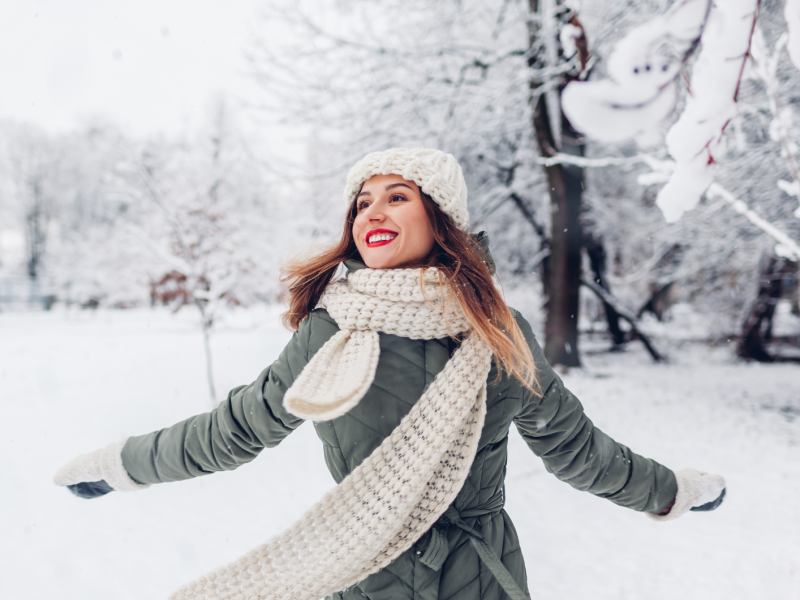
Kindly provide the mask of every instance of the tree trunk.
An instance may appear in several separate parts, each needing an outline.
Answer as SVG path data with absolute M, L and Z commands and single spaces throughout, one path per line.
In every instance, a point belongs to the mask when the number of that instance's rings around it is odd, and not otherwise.
M 26 220 L 27 270 L 30 280 L 35 281 L 40 273 L 40 265 L 44 254 L 50 217 L 50 213 L 44 193 L 43 187 L 39 177 L 34 176 L 27 182 L 28 204 L 25 216 Z
M 606 255 L 605 250 L 601 242 L 592 235 L 586 235 L 584 238 L 584 246 L 586 249 L 594 276 L 594 281 L 610 294 L 611 290 L 605 276 L 606 268 Z M 625 334 L 620 327 L 619 318 L 620 316 L 613 306 L 601 298 L 608 327 L 609 334 L 611 335 L 614 346 L 622 346 L 626 341 Z
M 545 325 L 545 355 L 550 364 L 562 364 L 566 366 L 580 366 L 578 350 L 578 329 L 582 236 L 580 221 L 583 181 L 583 168 L 568 165 L 545 166 L 551 203 L 551 231 L 548 281 L 546 287 L 548 291 L 547 311 Z M 556 151 L 549 122 L 544 96 L 540 96 L 533 114 L 533 124 L 541 156 L 552 156 Z M 582 156 L 585 146 L 578 141 L 578 136 L 564 118 L 562 141 L 562 152 Z
M 656 317 L 659 322 L 663 321 L 663 317 L 665 310 L 670 306 L 669 296 L 671 292 L 674 282 L 669 282 L 662 286 L 651 284 L 651 295 L 647 302 L 641 307 L 637 314 L 637 318 L 641 319 L 645 312 L 650 312 Z
M 201 301 L 196 301 L 195 303 L 200 312 L 206 363 L 206 372 L 212 409 L 217 406 L 217 401 L 213 373 L 213 369 L 212 356 L 210 342 L 210 331 L 212 326 L 212 322 L 208 316 Z
M 580 366 L 578 347 L 578 324 L 581 269 L 582 232 L 579 220 L 584 182 L 583 169 L 570 165 L 554 165 L 545 167 L 551 203 L 551 227 L 550 252 L 547 266 L 548 274 L 545 286 L 548 295 L 545 325 L 545 356 L 550 363 L 568 366 Z M 553 156 L 559 149 L 552 127 L 561 124 L 561 153 L 584 156 L 585 146 L 560 109 L 560 103 L 554 102 L 560 113 L 554 120 L 549 118 L 545 93 L 539 93 L 544 81 L 532 78 L 530 84 L 535 104 L 533 108 L 533 128 L 541 157 Z M 538 0 L 529 0 L 530 13 L 534 18 L 529 25 L 531 55 L 527 62 L 532 69 L 540 69 L 546 66 L 555 67 L 553 56 L 545 57 L 539 41 L 543 30 Z M 558 95 L 572 76 L 565 74 L 558 83 Z M 545 46 L 552 40 L 547 39 Z
M 737 352 L 740 357 L 765 362 L 772 362 L 776 359 L 766 350 L 766 345 L 771 336 L 772 324 L 776 305 L 782 294 L 784 278 L 792 270 L 793 266 L 791 262 L 781 258 L 771 257 L 762 274 L 759 287 L 758 295 L 744 324 L 742 336 L 738 345 Z

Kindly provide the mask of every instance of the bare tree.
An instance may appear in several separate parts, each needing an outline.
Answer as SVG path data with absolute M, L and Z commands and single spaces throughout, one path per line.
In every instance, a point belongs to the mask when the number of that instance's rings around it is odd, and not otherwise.
M 271 10 L 264 26 L 289 28 L 301 44 L 276 47 L 274 39 L 264 35 L 251 54 L 255 75 L 264 87 L 273 114 L 281 114 L 287 122 L 307 125 L 314 133 L 314 154 L 320 172 L 331 175 L 320 188 L 328 195 L 349 164 L 369 150 L 396 145 L 432 145 L 452 153 L 461 161 L 468 181 L 473 222 L 490 229 L 501 265 L 508 265 L 513 272 L 529 274 L 545 255 L 547 313 L 545 349 L 550 362 L 579 365 L 577 328 L 582 238 L 580 218 L 583 181 L 582 168 L 560 164 L 541 168 L 539 158 L 562 152 L 583 153 L 582 141 L 563 116 L 558 99 L 561 88 L 585 69 L 589 53 L 578 16 L 553 1 L 499 0 L 483 3 L 417 1 L 411 7 L 405 2 L 382 3 L 379 9 L 359 0 L 318 7 L 313 17 L 300 2 Z M 402 23 L 402 38 L 388 32 Z M 569 53 L 562 51 L 562 39 L 569 47 Z M 549 193 L 549 202 L 542 202 L 543 193 Z M 527 226 L 538 220 L 546 226 Z
M 756 360 L 762 362 L 772 362 L 776 360 L 775 356 L 768 351 L 767 345 L 772 339 L 773 320 L 777 303 L 783 295 L 790 292 L 786 287 L 785 282 L 794 280 L 798 271 L 798 263 L 774 256 L 766 260 L 761 275 L 757 296 L 744 323 L 742 336 L 737 345 L 737 352 L 742 358 Z
M 144 200 L 149 207 L 138 222 L 128 222 L 128 231 L 149 248 L 159 260 L 150 270 L 151 301 L 168 305 L 177 311 L 186 306 L 194 306 L 198 312 L 203 339 L 208 387 L 212 405 L 217 402 L 213 371 L 211 334 L 225 307 L 248 305 L 259 296 L 260 282 L 267 278 L 254 257 L 264 251 L 257 228 L 264 224 L 262 215 L 251 206 L 248 219 L 242 211 L 242 204 L 251 204 L 252 198 L 244 175 L 249 163 L 223 106 L 217 104 L 209 130 L 191 142 L 172 143 L 162 140 L 152 140 L 128 160 L 124 172 L 131 196 Z
M 19 206 L 26 245 L 26 272 L 34 285 L 40 277 L 51 231 L 51 222 L 57 207 L 57 197 L 61 167 L 60 151 L 56 141 L 51 139 L 41 131 L 29 126 L 16 126 L 10 132 L 8 153 Z
M 584 156 L 585 146 L 580 136 L 563 114 L 560 101 L 561 92 L 569 81 L 579 78 L 587 66 L 588 54 L 585 32 L 576 15 L 553 0 L 530 0 L 530 46 L 528 64 L 532 71 L 531 84 L 533 111 L 533 126 L 540 157 L 551 157 L 560 152 L 576 156 Z M 579 366 L 578 337 L 582 251 L 584 245 L 581 221 L 582 199 L 584 184 L 583 167 L 560 163 L 544 166 L 551 205 L 551 220 L 548 263 L 548 279 L 545 285 L 547 296 L 547 313 L 545 325 L 545 355 L 550 363 L 568 366 Z M 562 23 L 571 28 L 572 55 L 566 56 L 558 40 Z

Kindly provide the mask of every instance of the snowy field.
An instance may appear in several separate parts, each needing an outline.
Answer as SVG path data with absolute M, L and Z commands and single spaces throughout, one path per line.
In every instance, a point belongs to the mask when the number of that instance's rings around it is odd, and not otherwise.
M 313 427 L 306 424 L 280 445 L 239 470 L 128 494 L 114 493 L 94 501 L 79 500 L 51 483 L 52 472 L 71 457 L 130 435 L 148 432 L 208 409 L 201 337 L 189 312 L 175 316 L 159 311 L 0 314 L 0 565 L 0 597 L 4 600 L 157 600 L 184 583 L 232 559 L 281 530 L 332 486 Z M 716 513 L 693 513 L 664 525 L 573 489 L 551 477 L 512 429 L 506 507 L 521 536 L 533 599 L 651 600 L 796 599 L 800 588 L 800 366 L 737 363 L 728 347 L 713 348 L 664 336 L 658 340 L 673 362 L 657 367 L 638 346 L 623 354 L 602 354 L 603 341 L 583 341 L 585 368 L 565 375 L 566 384 L 580 397 L 593 421 L 622 443 L 675 469 L 689 466 L 727 476 L 727 500 Z M 272 310 L 243 313 L 222 324 L 213 342 L 219 392 L 250 381 L 277 356 L 289 337 Z

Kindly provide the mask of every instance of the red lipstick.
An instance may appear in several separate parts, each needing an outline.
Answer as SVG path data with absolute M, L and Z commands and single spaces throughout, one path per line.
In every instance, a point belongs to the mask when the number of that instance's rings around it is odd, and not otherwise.
M 395 237 L 397 237 L 398 233 L 394 231 L 386 229 L 375 229 L 368 232 L 365 238 L 367 245 L 370 248 L 381 246 L 391 243 Z M 370 238 L 375 235 L 381 235 L 379 234 L 389 235 L 393 236 L 389 239 L 382 239 L 379 241 L 369 242 Z

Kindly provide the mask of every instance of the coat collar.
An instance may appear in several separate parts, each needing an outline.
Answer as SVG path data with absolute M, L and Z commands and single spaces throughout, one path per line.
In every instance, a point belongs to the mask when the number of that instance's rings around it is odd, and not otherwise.
M 472 239 L 483 251 L 485 253 L 488 260 L 486 262 L 492 274 L 496 273 L 496 265 L 489 249 L 489 234 L 482 230 L 481 232 L 470 234 Z M 348 273 L 362 269 L 367 268 L 360 256 L 359 257 L 346 260 L 344 264 L 348 271 Z

